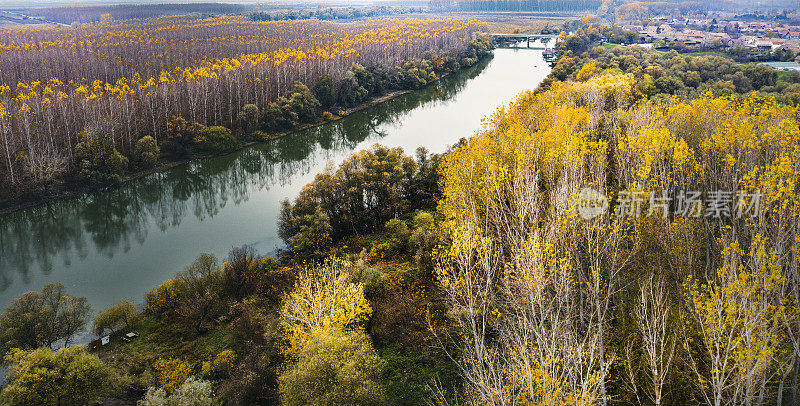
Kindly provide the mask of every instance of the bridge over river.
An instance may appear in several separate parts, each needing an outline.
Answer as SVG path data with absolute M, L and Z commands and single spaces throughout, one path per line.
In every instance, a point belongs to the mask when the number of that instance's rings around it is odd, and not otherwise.
M 513 43 L 526 42 L 527 48 L 540 49 L 546 49 L 546 45 L 549 40 L 554 39 L 555 35 L 512 33 L 491 33 L 490 35 L 498 44 L 509 43 Z M 541 42 L 542 46 L 531 46 L 538 40 L 546 40 Z

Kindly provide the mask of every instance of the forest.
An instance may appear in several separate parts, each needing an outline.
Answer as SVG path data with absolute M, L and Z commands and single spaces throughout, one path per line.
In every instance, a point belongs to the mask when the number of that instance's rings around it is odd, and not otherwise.
M 344 24 L 310 20 L 286 22 L 256 22 L 240 17 L 197 18 L 188 15 L 123 21 L 104 20 L 94 24 L 36 30 L 4 30 L 0 34 L 0 133 L 3 139 L 0 178 L 3 200 L 47 193 L 70 186 L 116 182 L 131 172 L 152 166 L 162 158 L 175 161 L 193 153 L 210 153 L 234 150 L 238 142 L 262 139 L 304 123 L 335 119 L 342 111 L 388 92 L 418 88 L 438 77 L 475 63 L 488 48 L 485 43 L 470 41 L 482 23 L 463 20 L 371 20 Z
M 553 82 L 547 91 L 525 93 L 493 117 L 486 132 L 445 158 L 440 209 L 446 260 L 436 271 L 457 332 L 442 332 L 453 338 L 466 387 L 464 396 L 481 403 L 562 404 L 790 404 L 798 400 L 798 329 L 799 311 L 797 179 L 798 169 L 798 108 L 755 95 L 738 98 L 705 93 L 695 98 L 638 98 L 635 81 L 630 75 L 597 72 L 569 82 Z M 580 196 L 584 187 L 595 191 L 607 210 L 593 216 L 581 215 Z
M 45 7 L 20 10 L 28 15 L 44 18 L 48 20 L 70 25 L 74 24 L 95 23 L 104 18 L 123 19 L 141 19 L 164 16 L 191 14 L 206 16 L 225 14 L 241 14 L 253 8 L 245 5 L 230 3 L 210 3 L 158 4 L 128 4 L 106 5 L 92 5 Z
M 260 256 L 247 246 L 232 249 L 223 261 L 204 253 L 185 270 L 146 294 L 144 312 L 123 301 L 97 314 L 91 327 L 96 333 L 117 335 L 134 328 L 145 337 L 92 350 L 47 348 L 89 326 L 86 304 L 56 284 L 18 298 L 0 317 L 0 326 L 13 368 L 11 383 L 0 395 L 8 404 L 26 404 L 26 398 L 54 404 L 53 395 L 81 403 L 113 396 L 143 397 L 141 405 L 187 404 L 353 404 L 654 404 L 658 405 L 793 404 L 798 398 L 800 307 L 798 190 L 800 135 L 799 107 L 754 94 L 653 97 L 638 95 L 633 75 L 599 70 L 571 80 L 551 82 L 546 90 L 524 93 L 487 120 L 483 131 L 438 155 L 419 149 L 413 157 L 398 149 L 376 145 L 319 174 L 294 200 L 284 202 L 279 227 L 288 248 L 275 258 Z M 83 364 L 98 380 L 87 382 L 66 374 L 58 390 L 45 390 L 37 378 L 54 363 Z M 586 217 L 579 197 L 588 187 L 608 202 L 603 212 Z
M 278 228 L 286 248 L 269 257 L 248 246 L 233 247 L 224 259 L 206 253 L 143 296 L 140 307 L 125 299 L 92 315 L 85 298 L 70 296 L 64 285 L 50 284 L 16 298 L 0 316 L 0 350 L 11 373 L 0 402 L 8 405 L 89 404 L 112 399 L 146 405 L 280 404 L 287 405 L 767 405 L 800 403 L 800 110 L 796 96 L 800 77 L 753 64 L 738 64 L 723 58 L 646 50 L 639 47 L 597 46 L 590 26 L 558 39 L 559 61 L 539 88 L 523 92 L 484 120 L 482 128 L 438 154 L 419 147 L 414 153 L 376 144 L 317 174 L 299 193 L 282 202 Z M 430 36 L 425 43 L 451 42 L 462 46 L 451 60 L 426 56 L 382 67 L 383 50 L 375 49 L 376 64 L 344 61 L 345 76 L 319 74 L 309 85 L 291 80 L 265 105 L 232 109 L 216 123 L 216 109 L 189 111 L 164 121 L 161 136 L 189 140 L 187 148 L 227 149 L 243 135 L 291 127 L 332 106 L 352 106 L 381 89 L 418 89 L 440 76 L 436 62 L 471 65 L 490 52 L 484 41 Z M 115 338 L 110 345 L 69 346 L 86 330 Z M 152 153 L 153 138 L 136 142 L 142 160 Z M 93 156 L 91 145 L 76 147 L 78 156 Z M 129 339 L 123 334 L 134 329 L 141 336 Z M 452 32 L 475 28 L 465 22 Z M 392 31 L 378 36 L 393 42 Z

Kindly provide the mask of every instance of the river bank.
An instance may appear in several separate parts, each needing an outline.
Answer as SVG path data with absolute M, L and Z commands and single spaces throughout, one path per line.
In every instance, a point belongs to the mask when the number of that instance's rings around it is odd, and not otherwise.
M 194 160 L 132 179 L 116 187 L 79 196 L 68 197 L 0 216 L 0 307 L 27 291 L 39 290 L 47 283 L 63 283 L 71 296 L 86 297 L 93 309 L 98 310 L 125 298 L 140 303 L 144 293 L 181 270 L 202 252 L 212 253 L 223 259 L 232 246 L 248 245 L 268 256 L 283 245 L 276 232 L 282 199 L 296 197 L 299 191 L 329 164 L 341 162 L 353 153 L 379 143 L 388 147 L 400 147 L 410 155 L 420 145 L 435 153 L 444 152 L 448 147 L 480 130 L 482 119 L 523 91 L 535 89 L 551 70 L 543 62 L 541 52 L 527 49 L 497 49 L 492 57 L 419 90 L 395 95 L 381 103 L 377 101 L 337 120 L 323 123 L 222 156 Z
M 315 123 L 308 123 L 287 131 L 268 134 L 269 138 L 267 141 L 249 141 L 243 142 L 240 148 L 220 154 L 202 153 L 193 153 L 180 160 L 170 160 L 162 157 L 154 166 L 125 175 L 119 183 L 103 185 L 83 185 L 76 182 L 61 182 L 57 185 L 44 185 L 44 190 L 38 189 L 16 198 L 0 200 L 0 215 L 9 214 L 17 211 L 50 203 L 67 198 L 79 196 L 95 192 L 111 190 L 119 187 L 131 181 L 156 173 L 172 169 L 197 160 L 229 155 L 250 147 L 267 143 L 286 136 L 335 121 L 353 113 L 387 101 L 404 94 L 411 92 L 411 90 L 398 90 L 372 99 L 355 107 L 339 110 L 345 113 L 332 119 L 319 118 Z

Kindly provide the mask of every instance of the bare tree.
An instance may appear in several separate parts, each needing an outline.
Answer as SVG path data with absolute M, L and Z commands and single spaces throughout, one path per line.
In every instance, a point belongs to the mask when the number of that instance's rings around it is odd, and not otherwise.
M 676 343 L 676 337 L 673 330 L 670 306 L 663 276 L 659 277 L 652 274 L 641 283 L 638 301 L 635 311 L 635 319 L 640 333 L 644 358 L 649 384 L 646 392 L 652 402 L 656 405 L 662 405 L 664 387 L 670 374 L 675 353 Z

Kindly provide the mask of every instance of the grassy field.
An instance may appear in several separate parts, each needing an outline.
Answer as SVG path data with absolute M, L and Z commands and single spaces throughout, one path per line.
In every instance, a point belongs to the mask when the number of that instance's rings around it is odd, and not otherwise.
M 539 14 L 534 14 L 530 15 L 522 13 L 518 14 L 500 13 L 484 13 L 486 14 L 468 15 L 472 18 L 475 18 L 487 22 L 488 26 L 490 32 L 501 33 L 529 33 L 533 34 L 538 33 L 545 28 L 555 28 L 560 27 L 566 22 L 575 19 L 580 18 L 580 16 L 553 15 L 551 16 Z
M 495 12 L 465 13 L 413 13 L 406 16 L 417 18 L 446 18 L 473 19 L 483 21 L 487 23 L 489 32 L 498 33 L 529 33 L 534 34 L 538 33 L 545 28 L 557 28 L 562 26 L 565 22 L 573 20 L 579 19 L 583 16 L 578 14 L 548 13 L 509 13 Z

